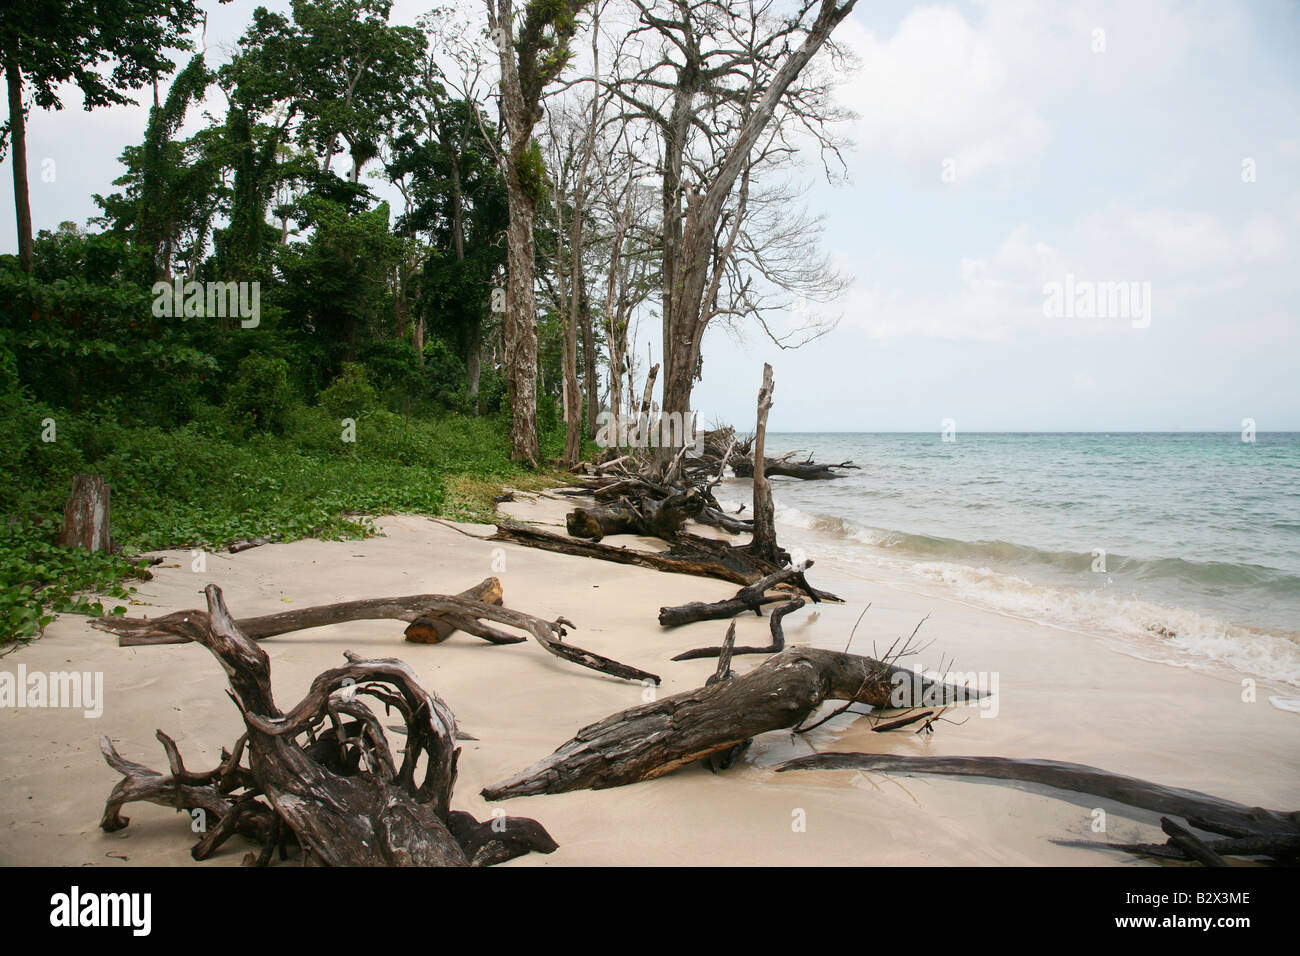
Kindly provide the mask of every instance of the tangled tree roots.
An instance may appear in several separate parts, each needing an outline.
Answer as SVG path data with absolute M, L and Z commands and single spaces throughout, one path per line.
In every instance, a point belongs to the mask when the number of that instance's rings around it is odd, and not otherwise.
M 263 845 L 256 863 L 266 865 L 278 849 L 282 860 L 296 847 L 305 863 L 324 865 L 405 866 L 492 865 L 532 851 L 550 853 L 557 845 L 534 819 L 504 817 L 484 824 L 450 806 L 459 753 L 454 715 L 437 695 L 425 690 L 405 662 L 394 659 L 367 660 L 347 652 L 348 664 L 318 674 L 304 699 L 285 713 L 272 700 L 269 656 L 236 626 L 215 584 L 205 588 L 208 609 L 156 620 L 153 625 L 206 646 L 228 673 L 231 697 L 243 717 L 246 731 L 212 772 L 187 771 L 173 740 L 158 730 L 170 767 L 166 775 L 122 758 L 106 737 L 100 742 L 107 762 L 123 776 L 109 796 L 100 825 L 106 832 L 121 829 L 130 821 L 119 812 L 127 802 L 146 801 L 188 812 L 204 834 L 191 851 L 194 859 L 205 859 L 236 833 Z M 403 718 L 406 740 L 397 762 L 378 717 L 361 699 L 368 696 Z

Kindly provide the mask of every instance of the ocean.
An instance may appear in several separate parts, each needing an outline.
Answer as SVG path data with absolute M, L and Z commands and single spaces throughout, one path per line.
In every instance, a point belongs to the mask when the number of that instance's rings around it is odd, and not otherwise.
M 824 463 L 851 460 L 861 467 L 831 481 L 772 478 L 779 541 L 865 579 L 881 578 L 995 611 L 1100 636 L 1124 653 L 1240 679 L 1243 675 L 1300 687 L 1300 433 L 1257 433 L 1249 443 L 1238 433 L 1113 433 L 960 433 L 947 442 L 937 433 L 773 433 L 768 436 L 769 457 L 796 451 Z M 734 506 L 749 499 L 749 482 L 730 480 L 719 486 L 719 499 Z

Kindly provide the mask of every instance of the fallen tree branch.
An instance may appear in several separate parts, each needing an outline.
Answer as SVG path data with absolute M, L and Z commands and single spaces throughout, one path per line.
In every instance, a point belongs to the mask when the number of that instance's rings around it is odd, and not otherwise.
M 764 732 L 795 726 L 827 699 L 851 700 L 880 707 L 907 706 L 918 682 L 924 691 L 956 701 L 961 688 L 915 680 L 915 673 L 872 658 L 813 648 L 793 646 L 745 674 L 619 712 L 581 730 L 551 755 L 509 778 L 482 790 L 486 800 L 620 786 L 660 776 L 688 763 L 722 752 Z
M 769 620 L 770 624 L 771 644 L 762 647 L 746 646 L 736 647 L 731 650 L 731 655 L 758 654 L 772 654 L 779 653 L 785 649 L 785 640 L 783 631 L 782 620 L 786 615 L 804 606 L 806 602 L 801 598 L 797 598 L 772 610 Z M 719 647 L 702 647 L 683 652 L 672 658 L 673 661 L 680 661 L 718 657 L 723 649 Z
M 658 618 L 660 626 L 674 627 L 699 621 L 725 619 L 750 611 L 761 616 L 761 607 L 765 604 L 786 600 L 790 593 L 768 595 L 767 591 L 800 575 L 802 568 L 786 567 L 767 576 L 737 592 L 733 598 L 711 603 L 693 602 L 683 605 L 660 608 Z
M 1196 828 L 1237 837 L 1300 833 L 1300 813 L 1254 808 L 1196 791 L 1165 786 L 1083 765 L 1049 760 L 967 756 L 930 757 L 856 753 L 826 753 L 797 758 L 778 767 L 776 771 L 846 769 L 900 773 L 923 773 L 994 778 L 1034 783 L 1109 799 L 1132 807 L 1182 817 Z
M 592 670 L 633 681 L 659 683 L 658 676 L 563 642 L 567 628 L 575 626 L 564 617 L 551 621 L 508 608 L 459 596 L 425 594 L 412 596 L 366 599 L 243 619 L 235 623 L 244 635 L 256 641 L 288 632 L 361 619 L 395 619 L 410 622 L 407 637 L 426 644 L 423 636 L 460 630 L 494 644 L 512 644 L 526 642 L 526 637 L 509 634 L 482 622 L 488 620 L 516 628 L 532 636 L 549 653 Z M 199 639 L 194 611 L 182 611 L 160 618 L 103 618 L 93 621 L 91 626 L 119 635 L 119 646 L 187 643 Z M 500 582 L 491 577 L 470 591 L 500 592 Z

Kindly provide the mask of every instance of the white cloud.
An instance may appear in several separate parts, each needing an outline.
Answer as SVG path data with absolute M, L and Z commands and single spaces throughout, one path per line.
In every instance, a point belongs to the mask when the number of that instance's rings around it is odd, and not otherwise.
M 1272 283 L 1300 253 L 1296 232 L 1273 215 L 1258 215 L 1235 227 L 1207 214 L 1117 207 L 1085 217 L 1050 243 L 1025 223 L 1018 224 L 995 248 L 985 253 L 960 257 L 927 286 L 919 288 L 905 276 L 883 270 L 878 263 L 860 262 L 851 270 L 863 278 L 847 299 L 847 325 L 877 340 L 910 337 L 999 341 L 1025 333 L 1083 336 L 1127 334 L 1130 324 L 1110 319 L 1059 321 L 1044 317 L 1044 284 L 1074 276 L 1074 281 L 1151 283 L 1153 313 L 1184 328 L 1193 320 L 1215 321 L 1226 293 L 1242 304 L 1242 321 L 1263 321 L 1266 309 L 1251 310 L 1248 301 L 1268 302 Z
M 1177 4 L 1170 0 L 1150 0 L 1142 3 L 1100 2 L 1073 6 L 1014 0 L 985 0 L 970 19 L 952 5 L 920 6 L 905 16 L 890 37 L 867 28 L 862 17 L 851 18 L 837 29 L 836 39 L 854 52 L 862 66 L 839 90 L 842 101 L 860 115 L 854 137 L 866 152 L 887 154 L 916 179 L 940 182 L 944 160 L 954 161 L 957 184 L 985 177 L 994 171 L 1025 167 L 1044 152 L 1057 125 L 1070 122 L 1058 107 L 1070 97 L 1126 96 L 1165 83 L 1169 73 L 1210 47 L 1221 48 L 1241 37 L 1243 13 L 1226 5 L 1211 3 Z M 1104 31 L 1105 52 L 1094 52 L 1096 30 Z
M 854 138 L 868 150 L 885 149 L 919 176 L 939 181 L 944 160 L 953 160 L 958 183 L 992 168 L 1008 165 L 1040 149 L 1047 138 L 1047 123 L 1013 87 L 1010 70 L 1002 52 L 952 7 L 925 7 L 908 14 L 893 37 L 882 39 L 853 19 L 840 26 L 837 37 L 859 57 L 862 68 L 841 88 L 841 99 L 860 116 Z

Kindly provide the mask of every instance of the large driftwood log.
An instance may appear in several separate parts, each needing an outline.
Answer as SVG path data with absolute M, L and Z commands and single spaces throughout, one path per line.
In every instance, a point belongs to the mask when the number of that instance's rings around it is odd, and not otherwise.
M 1108 799 L 1139 809 L 1183 817 L 1195 828 L 1232 837 L 1291 838 L 1300 836 L 1300 812 L 1271 810 L 1247 806 L 1194 790 L 1174 788 L 1084 765 L 1049 760 L 970 756 L 931 757 L 856 753 L 826 753 L 797 758 L 778 767 L 778 772 L 797 770 L 830 770 L 845 769 L 899 773 L 924 773 L 992 778 L 1027 782 Z
M 108 764 L 123 775 L 108 799 L 100 826 L 110 832 L 129 824 L 119 812 L 125 803 L 144 800 L 186 811 L 203 811 L 206 832 L 191 852 L 198 859 L 208 856 L 233 834 L 242 833 L 264 844 L 258 863 L 268 863 L 276 849 L 300 848 L 307 862 L 326 865 L 381 866 L 439 866 L 494 863 L 533 850 L 549 852 L 556 846 L 536 821 L 506 819 L 502 836 L 450 810 L 458 756 L 454 715 L 442 700 L 422 687 L 412 671 L 399 660 L 365 660 L 348 653 L 348 663 L 318 675 L 303 700 L 284 713 L 272 697 L 269 657 L 259 646 L 240 631 L 215 584 L 205 588 L 208 611 L 190 611 L 187 619 L 155 623 L 206 647 L 222 664 L 247 731 L 214 772 L 187 772 L 171 739 L 159 732 L 171 769 L 166 775 L 123 759 L 105 737 L 101 745 Z M 370 697 L 403 716 L 406 742 L 399 766 L 388 744 L 383 727 L 361 697 Z
M 566 527 L 570 535 L 599 542 L 604 536 L 628 533 L 662 538 L 670 542 L 674 541 L 688 520 L 698 517 L 705 508 L 707 501 L 692 488 L 660 499 L 645 497 L 635 502 L 624 498 L 610 505 L 594 508 L 577 508 L 566 516 Z
M 410 622 L 418 637 L 441 628 L 460 630 L 494 644 L 512 644 L 526 642 L 526 637 L 507 633 L 482 622 L 491 621 L 514 627 L 533 637 L 549 653 L 584 667 L 631 681 L 659 683 L 659 676 L 562 642 L 573 622 L 561 617 L 552 622 L 512 609 L 459 596 L 426 594 L 366 599 L 242 619 L 236 622 L 243 634 L 254 640 L 299 630 L 360 619 L 395 619 Z M 104 618 L 93 621 L 91 626 L 119 635 L 119 646 L 186 643 L 198 639 L 190 619 L 196 612 L 184 611 L 158 618 Z M 500 591 L 500 582 L 491 577 L 470 591 L 490 596 Z
M 481 792 L 488 800 L 620 786 L 660 776 L 686 764 L 726 751 L 764 732 L 796 726 L 826 700 L 852 701 L 880 707 L 911 706 L 911 697 L 919 689 L 929 702 L 955 701 L 971 695 L 950 685 L 919 679 L 915 673 L 872 658 L 806 647 L 788 649 L 743 675 L 622 711 L 584 728 L 548 757 Z
M 764 474 L 769 477 L 777 476 L 796 478 L 803 480 L 825 480 L 843 477 L 833 469 L 860 469 L 851 461 L 836 463 L 817 463 L 810 460 L 802 462 L 792 462 L 769 458 L 764 460 Z M 755 470 L 753 461 L 743 460 L 732 466 L 737 477 L 751 477 Z
M 113 550 L 110 532 L 110 513 L 111 489 L 102 476 L 76 475 L 73 479 L 71 492 L 65 506 L 63 519 L 57 543 L 65 547 L 77 547 L 96 552 Z
M 720 542 L 713 542 L 708 546 L 701 545 L 696 538 L 678 542 L 667 552 L 651 552 L 602 544 L 575 538 L 500 518 L 497 523 L 497 531 L 486 540 L 504 541 L 573 556 L 588 557 L 663 571 L 715 578 L 742 585 L 749 585 L 774 569 L 761 567 L 747 555 Z

